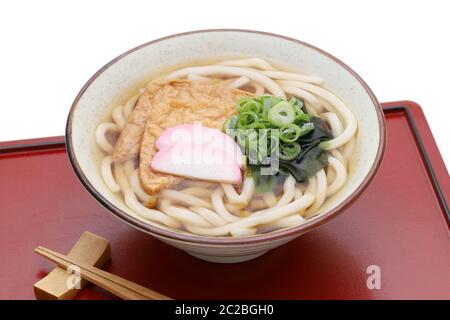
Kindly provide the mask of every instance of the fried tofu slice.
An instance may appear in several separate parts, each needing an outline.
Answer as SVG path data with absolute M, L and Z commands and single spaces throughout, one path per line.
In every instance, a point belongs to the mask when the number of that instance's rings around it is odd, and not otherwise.
M 143 109 L 147 109 L 147 118 L 140 148 L 139 159 L 139 171 L 141 184 L 146 192 L 153 195 L 179 181 L 179 177 L 153 172 L 150 166 L 156 151 L 155 143 L 158 137 L 168 128 L 182 124 L 200 124 L 207 127 L 221 129 L 226 120 L 236 113 L 236 103 L 241 97 L 252 96 L 249 92 L 225 87 L 220 84 L 214 84 L 185 80 L 172 80 L 164 83 L 160 82 L 149 84 L 144 95 L 146 98 L 139 100 L 139 106 Z M 143 121 L 139 118 L 139 125 Z M 135 146 L 131 149 L 135 152 Z
M 145 91 L 139 99 L 125 126 L 119 136 L 113 151 L 113 160 L 116 162 L 122 162 L 138 156 L 140 149 L 147 119 L 149 107 L 156 92 L 160 90 L 166 83 L 167 81 L 157 80 L 148 85 Z

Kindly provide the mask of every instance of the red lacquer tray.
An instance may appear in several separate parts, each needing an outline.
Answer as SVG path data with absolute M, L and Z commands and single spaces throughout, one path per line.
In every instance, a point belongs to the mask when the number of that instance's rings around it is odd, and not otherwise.
M 112 247 L 112 261 L 106 266 L 107 270 L 177 299 L 214 299 L 219 298 L 242 299 L 335 299 L 450 298 L 450 250 L 447 200 L 450 196 L 450 179 L 420 107 L 414 103 L 405 101 L 384 104 L 388 129 L 387 151 L 379 173 L 365 193 L 342 215 L 296 240 L 252 261 L 233 265 L 222 265 L 205 262 L 192 257 L 126 225 L 107 212 L 85 191 L 73 173 L 66 155 L 62 137 L 0 143 L 0 299 L 34 299 L 32 285 L 53 268 L 53 264 L 32 253 L 35 246 L 42 245 L 65 254 L 85 229 L 109 239 Z M 371 265 L 379 266 L 381 271 L 381 289 L 367 289 L 367 267 Z M 78 295 L 79 299 L 108 299 L 114 297 L 93 285 L 89 285 Z

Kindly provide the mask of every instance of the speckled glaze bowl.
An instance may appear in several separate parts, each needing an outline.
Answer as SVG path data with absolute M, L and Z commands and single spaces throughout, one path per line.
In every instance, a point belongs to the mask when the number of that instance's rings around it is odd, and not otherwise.
M 372 180 L 380 164 L 385 148 L 385 125 L 382 110 L 373 93 L 361 78 L 349 67 L 329 54 L 304 42 L 281 36 L 262 32 L 242 30 L 204 30 L 174 35 L 146 43 L 119 56 L 107 64 L 91 77 L 75 99 L 69 114 L 66 131 L 66 141 L 69 158 L 78 177 L 89 192 L 112 213 L 126 223 L 196 257 L 209 261 L 226 263 L 246 261 L 259 256 L 274 248 L 286 243 L 326 222 L 339 214 L 359 196 Z M 254 56 L 266 58 L 326 79 L 327 86 L 346 102 L 356 116 L 359 126 L 354 154 L 350 168 L 347 182 L 342 189 L 325 203 L 320 210 L 320 214 L 306 223 L 270 233 L 241 238 L 223 237 L 202 237 L 174 231 L 161 227 L 142 218 L 125 206 L 123 202 L 109 190 L 102 180 L 99 167 L 100 152 L 94 141 L 94 130 L 110 109 L 123 94 L 143 83 L 159 71 L 194 61 L 243 56 Z

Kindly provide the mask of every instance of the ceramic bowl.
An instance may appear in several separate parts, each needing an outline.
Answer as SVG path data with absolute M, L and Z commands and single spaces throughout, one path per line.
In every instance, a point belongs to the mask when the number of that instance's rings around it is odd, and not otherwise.
M 385 149 L 385 124 L 382 110 L 375 96 L 363 80 L 345 64 L 331 55 L 306 43 L 283 36 L 263 32 L 243 30 L 204 30 L 174 35 L 149 42 L 130 50 L 109 62 L 89 79 L 76 98 L 70 111 L 66 129 L 66 141 L 69 158 L 78 177 L 89 192 L 105 207 L 116 216 L 133 227 L 149 234 L 168 244 L 181 249 L 196 257 L 209 261 L 229 263 L 249 260 L 259 256 L 274 248 L 284 244 L 334 218 L 356 199 L 370 183 L 378 169 Z M 137 88 L 158 72 L 194 61 L 244 56 L 255 56 L 269 59 L 320 77 L 324 78 L 329 89 L 343 99 L 352 110 L 358 121 L 358 129 L 355 149 L 346 183 L 343 188 L 323 205 L 318 215 L 304 224 L 270 233 L 241 238 L 223 237 L 203 237 L 170 230 L 152 223 L 142 218 L 125 206 L 123 202 L 107 188 L 102 179 L 99 168 L 100 151 L 94 142 L 94 130 L 109 111 L 125 93 Z

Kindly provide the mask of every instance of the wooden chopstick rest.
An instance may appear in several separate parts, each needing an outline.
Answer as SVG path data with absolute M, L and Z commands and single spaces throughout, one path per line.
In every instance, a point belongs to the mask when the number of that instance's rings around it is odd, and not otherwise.
M 35 250 L 36 253 L 54 262 L 59 266 L 66 269 L 76 265 L 79 269 L 81 277 L 98 286 L 124 299 L 143 300 L 171 300 L 171 298 L 135 283 L 95 267 L 83 264 L 68 257 L 44 247 L 39 246 Z
M 34 289 L 35 295 L 38 300 L 66 300 L 73 299 L 86 284 L 86 280 L 80 278 L 80 282 L 78 286 L 69 287 L 67 283 L 75 285 L 75 283 L 71 283 L 75 276 L 64 269 L 65 268 L 56 267 L 45 277 L 36 283 L 34 285 Z M 85 230 L 67 256 L 84 264 L 101 268 L 110 258 L 111 249 L 108 241 L 105 239 L 88 231 Z

